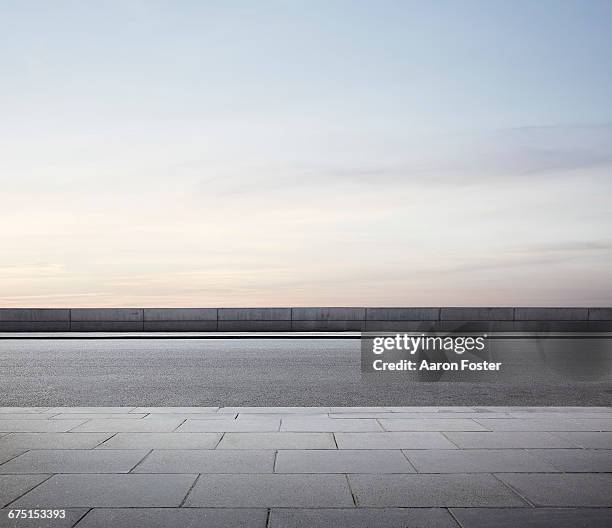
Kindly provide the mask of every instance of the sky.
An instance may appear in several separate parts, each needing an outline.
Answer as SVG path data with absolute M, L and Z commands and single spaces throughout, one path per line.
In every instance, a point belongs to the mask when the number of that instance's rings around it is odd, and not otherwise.
M 612 306 L 612 1 L 575 0 L 224 2 L 186 1 L 0 1 L 0 307 L 357 306 Z

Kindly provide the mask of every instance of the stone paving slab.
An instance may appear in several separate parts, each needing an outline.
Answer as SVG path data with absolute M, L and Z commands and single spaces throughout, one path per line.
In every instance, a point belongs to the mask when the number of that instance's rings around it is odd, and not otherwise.
M 277 453 L 275 468 L 276 473 L 412 473 L 416 471 L 399 450 L 284 450 Z
M 599 506 L 612 507 L 612 474 L 544 474 L 532 473 L 530 474 L 497 474 L 498 478 L 509 485 L 535 506 Z
M 511 448 L 517 448 L 521 449 L 530 448 L 569 448 L 576 447 L 576 444 L 548 432 L 531 431 L 527 432 L 451 432 L 445 433 L 445 436 L 457 446 L 462 449 L 479 449 L 488 448 L 492 449 Z
M 135 467 L 132 471 L 138 473 L 231 473 L 271 473 L 274 468 L 275 451 L 262 450 L 154 450 L 144 461 Z
M 467 506 L 525 507 L 529 506 L 520 497 L 492 475 L 474 474 L 462 474 L 442 475 L 438 474 L 392 475 L 361 475 L 349 475 L 349 482 L 358 505 L 374 507 L 449 507 Z
M 384 430 L 389 431 L 487 431 L 489 429 L 473 420 L 457 418 L 447 419 L 426 418 L 426 419 L 415 418 L 413 419 L 383 419 L 379 420 Z
M 85 423 L 86 423 L 86 420 L 63 420 L 59 421 L 51 420 L 39 420 L 41 419 L 27 420 L 23 419 L 13 420 L 6 419 L 4 420 L 0 420 L 0 431 L 5 432 L 39 432 L 43 433 L 56 432 L 68 432 Z
M 90 420 L 79 426 L 72 429 L 76 432 L 104 432 L 108 431 L 117 432 L 171 432 L 177 429 L 184 421 L 182 418 L 177 418 L 170 416 L 165 416 L 161 415 L 157 416 L 150 415 L 146 417 L 138 420 L 110 419 L 96 419 Z
M 612 524 L 612 509 L 564 508 L 497 509 L 487 508 L 451 508 L 452 515 L 461 523 L 462 528 L 594 528 L 610 528 Z
M 605 449 L 612 450 L 612 432 L 560 432 L 555 435 L 579 447 L 590 449 Z
M 223 435 L 220 433 L 118 433 L 102 444 L 96 449 L 214 449 Z
M 114 433 L 76 433 L 70 432 L 68 433 L 12 433 L 4 437 L 0 438 L 0 450 L 5 448 L 34 449 L 92 449 L 111 437 Z
M 5 506 L 50 477 L 48 475 L 0 475 L 0 507 Z
M 97 507 L 175 507 L 179 506 L 196 479 L 196 474 L 167 475 L 115 474 L 56 474 L 11 504 L 15 508 Z
M 297 416 L 299 417 L 283 417 L 281 425 L 281 431 L 308 432 L 334 432 L 347 431 L 358 432 L 381 431 L 383 430 L 377 420 L 368 418 L 335 420 L 331 418 L 325 417 Z
M 268 512 L 266 508 L 256 509 L 194 508 L 146 508 L 114 509 L 94 508 L 78 523 L 78 528 L 172 528 L 266 528 Z
M 539 418 L 519 419 L 512 418 L 506 419 L 485 419 L 479 418 L 474 420 L 491 431 L 547 431 L 551 432 L 558 431 L 612 431 L 612 419 L 600 419 L 584 418 L 580 419 L 572 418 L 566 418 L 564 417 L 554 418 L 548 416 Z
M 0 466 L 0 474 L 39 474 L 68 473 L 127 473 L 148 454 L 148 450 L 76 450 L 33 450 L 16 457 Z
M 208 420 L 200 419 L 194 420 L 188 419 L 176 430 L 179 432 L 275 432 L 279 430 L 281 422 L 280 418 L 267 417 L 254 418 L 248 417 L 229 418 L 225 420 Z
M 382 433 L 335 433 L 337 444 L 339 449 L 456 449 L 456 445 L 452 443 L 443 435 L 439 432 L 384 432 Z
M 210 507 L 351 507 L 355 505 L 345 475 L 299 475 L 277 474 L 243 474 L 241 475 L 202 475 L 187 498 L 184 506 Z
M 353 509 L 272 509 L 269 522 L 269 528 L 405 528 L 460 528 L 447 510 L 442 508 L 355 508 Z
M 538 449 L 527 451 L 532 455 L 546 462 L 561 471 L 566 472 L 608 472 L 612 473 L 612 450 L 567 449 Z
M 54 420 L 73 420 L 77 419 L 81 420 L 102 419 L 141 419 L 148 415 L 144 413 L 58 413 L 60 414 L 55 414 L 49 419 Z M 43 413 L 42 415 L 37 415 L 37 418 L 47 418 Z
M 219 444 L 217 449 L 336 449 L 336 444 L 331 433 L 307 433 L 285 432 L 276 432 L 274 433 L 226 433 Z
M 560 471 L 555 466 L 543 459 L 533 455 L 526 451 L 517 449 L 463 450 L 404 450 L 405 455 L 419 473 L 482 473 L 505 472 L 553 472 Z

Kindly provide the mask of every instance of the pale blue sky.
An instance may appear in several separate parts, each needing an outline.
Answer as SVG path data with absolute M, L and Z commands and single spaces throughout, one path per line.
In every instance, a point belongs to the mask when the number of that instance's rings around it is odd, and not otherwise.
M 412 305 L 610 305 L 612 295 L 612 1 L 242 2 L 135 1 L 39 2 L 0 0 L 0 222 L 0 306 Z

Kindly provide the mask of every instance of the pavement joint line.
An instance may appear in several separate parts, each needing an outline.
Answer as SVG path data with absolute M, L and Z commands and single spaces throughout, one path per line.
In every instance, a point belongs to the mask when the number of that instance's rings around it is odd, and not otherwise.
M 187 420 L 187 418 L 185 418 L 176 428 L 169 432 L 178 432 L 178 430 Z
M 452 444 L 454 445 L 460 450 L 462 449 L 458 444 L 454 442 L 449 438 L 445 432 L 441 431 L 439 431 L 440 435 L 442 436 Z M 483 430 L 482 432 L 484 432 Z
M 527 498 L 511 485 L 505 482 L 499 477 L 497 473 L 489 473 L 504 486 L 526 503 L 533 508 L 538 507 L 534 503 L 527 499 Z M 530 474 L 529 472 L 524 474 Z
M 25 495 L 30 492 L 42 485 L 44 483 L 51 479 L 54 475 L 55 474 L 46 474 L 47 478 L 44 479 L 40 482 L 31 488 L 28 489 L 23 493 L 18 496 L 8 503 L 3 506 L 4 509 L 10 509 L 10 505 L 17 501 Z
M 217 449 L 219 445 L 223 439 L 226 433 L 224 432 L 222 432 L 220 437 L 215 445 L 212 449 L 213 450 L 217 450 Z
M 345 478 L 347 482 L 348 488 L 352 498 L 354 507 L 358 507 L 358 503 L 357 498 L 355 494 L 352 489 L 350 482 L 349 475 L 348 473 L 345 473 Z
M 459 528 L 464 528 L 464 526 L 455 515 L 452 511 L 452 508 L 448 507 L 446 508 L 444 508 L 451 517 L 455 523 L 456 523 Z
M 74 528 L 92 511 L 93 511 L 94 508 L 88 508 L 85 512 L 85 513 L 80 516 L 72 526 L 72 528 Z
M 95 449 L 96 449 L 102 445 L 106 442 L 114 437 L 119 433 L 117 432 L 114 433 L 110 435 L 112 436 L 110 436 L 104 440 L 93 447 L 92 450 Z
M 136 467 L 137 467 L 145 461 L 153 451 L 155 449 L 151 449 L 144 455 L 145 456 L 141 459 L 127 472 L 128 474 L 133 472 Z
M 195 479 L 187 491 L 186 495 L 185 496 L 182 500 L 178 507 L 182 508 L 185 503 L 187 499 L 187 498 L 196 485 L 202 473 L 198 473 Z
M 415 472 L 415 474 L 419 474 L 420 473 L 416 467 L 409 458 L 404 449 L 401 449 L 399 450 L 404 457 L 408 462 Z
M 266 518 L 265 523 L 266 528 L 269 528 L 270 524 L 271 508 L 267 508 L 266 514 Z

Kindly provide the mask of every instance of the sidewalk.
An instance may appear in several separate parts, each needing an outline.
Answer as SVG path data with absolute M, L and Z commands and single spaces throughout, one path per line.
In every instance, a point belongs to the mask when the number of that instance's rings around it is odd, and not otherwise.
M 469 407 L 255 408 L 182 407 L 178 408 L 97 407 L 19 408 L 0 408 L 0 526 L 101 527 L 273 527 L 474 527 L 612 526 L 612 407 Z M 18 509 L 66 509 L 66 519 L 46 521 L 8 519 L 8 511 Z

